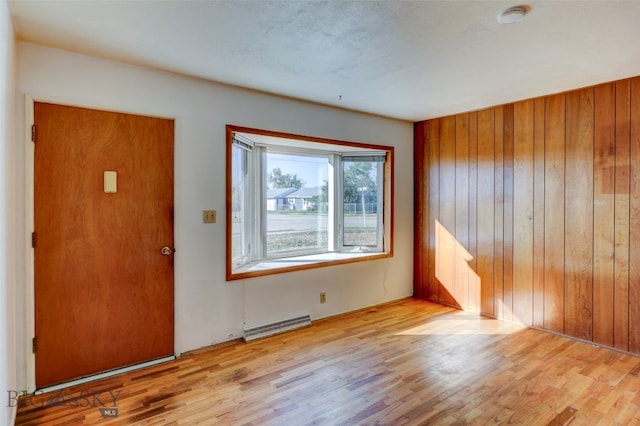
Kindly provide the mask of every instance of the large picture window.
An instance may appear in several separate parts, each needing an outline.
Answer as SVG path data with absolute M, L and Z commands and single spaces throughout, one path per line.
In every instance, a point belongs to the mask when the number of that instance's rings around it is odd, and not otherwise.
M 391 218 L 393 147 L 321 139 L 231 126 L 227 127 L 227 279 L 234 279 L 390 256 L 392 252 Z

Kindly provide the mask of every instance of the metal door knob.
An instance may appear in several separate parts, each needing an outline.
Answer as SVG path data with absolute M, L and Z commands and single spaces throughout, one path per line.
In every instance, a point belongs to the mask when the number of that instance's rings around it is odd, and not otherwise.
M 170 247 L 166 246 L 161 249 L 161 251 L 162 255 L 167 256 L 171 255 L 172 253 L 172 249 Z

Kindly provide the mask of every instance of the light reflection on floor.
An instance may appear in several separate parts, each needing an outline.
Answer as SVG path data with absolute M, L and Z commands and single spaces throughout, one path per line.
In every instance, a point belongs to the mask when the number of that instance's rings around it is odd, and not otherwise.
M 398 335 L 414 336 L 427 335 L 509 335 L 526 329 L 526 327 L 518 324 L 489 318 L 461 311 L 453 313 L 430 318 L 424 324 L 396 333 Z

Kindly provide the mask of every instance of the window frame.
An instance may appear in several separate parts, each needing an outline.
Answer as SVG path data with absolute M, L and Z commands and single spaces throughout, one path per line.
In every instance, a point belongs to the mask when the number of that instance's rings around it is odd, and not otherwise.
M 388 146 L 314 137 L 233 125 L 226 125 L 226 277 L 227 281 L 274 274 L 384 258 L 393 257 L 394 169 L 394 147 Z M 378 217 L 378 228 L 381 251 L 360 252 L 349 250 L 359 246 L 343 246 L 344 225 L 338 232 L 340 241 L 336 246 L 339 250 L 320 253 L 313 253 L 307 256 L 302 251 L 298 254 L 275 260 L 284 261 L 285 266 L 266 266 L 253 270 L 237 270 L 233 260 L 233 202 L 232 198 L 233 182 L 233 160 L 234 138 L 235 133 L 253 134 L 258 137 L 278 138 L 304 142 L 306 144 L 318 144 L 314 152 L 337 152 L 336 158 L 347 153 L 353 154 L 354 150 L 384 153 L 387 159 L 378 170 L 378 178 L 381 182 L 382 194 L 377 194 L 377 203 L 382 212 Z M 245 224 L 251 234 L 246 237 L 251 241 L 254 250 L 261 248 L 266 252 L 266 248 L 258 242 L 264 237 L 265 227 L 266 204 L 262 207 L 262 202 L 266 170 L 256 164 L 265 160 L 256 158 L 266 154 L 265 150 L 259 150 L 263 155 L 252 155 L 253 160 L 248 160 L 249 167 L 258 168 L 250 184 L 251 190 L 249 208 L 259 210 L 253 215 L 260 216 L 259 222 L 261 229 L 255 229 L 256 223 Z M 335 207 L 332 221 L 341 221 L 343 216 L 342 202 L 337 202 Z M 344 163 L 341 161 L 337 178 L 333 185 L 342 185 L 343 181 Z M 262 253 L 260 259 L 254 262 L 267 264 L 273 259 Z

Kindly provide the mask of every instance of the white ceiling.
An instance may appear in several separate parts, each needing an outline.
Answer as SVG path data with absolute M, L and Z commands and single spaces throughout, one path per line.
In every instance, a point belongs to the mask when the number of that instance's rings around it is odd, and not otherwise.
M 296 1 L 292 0 L 222 1 L 9 0 L 17 38 L 31 42 L 305 100 L 412 121 L 466 111 L 632 76 L 640 75 L 640 1 L 526 1 L 531 8 L 523 22 L 500 26 L 496 15 L 508 7 L 520 4 L 516 1 L 363 1 Z

